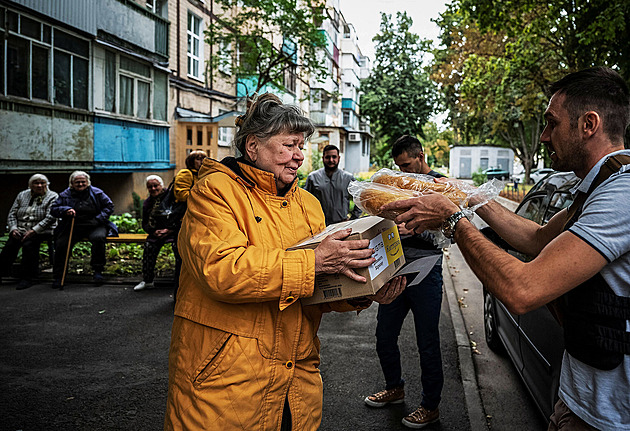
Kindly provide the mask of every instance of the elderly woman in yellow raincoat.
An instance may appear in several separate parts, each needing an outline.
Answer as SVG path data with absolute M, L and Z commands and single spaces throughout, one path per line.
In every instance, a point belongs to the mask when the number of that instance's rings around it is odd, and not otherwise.
M 304 139 L 314 133 L 313 125 L 297 107 L 283 104 L 275 95 L 264 94 L 237 121 L 236 145 L 243 157 L 218 160 L 206 159 L 199 172 L 199 179 L 188 197 L 188 208 L 179 236 L 179 246 L 183 264 L 173 326 L 169 362 L 169 384 L 165 430 L 316 430 L 320 424 L 322 408 L 322 382 L 319 370 L 319 341 L 316 335 L 323 312 L 360 310 L 369 306 L 373 300 L 384 303 L 391 302 L 405 287 L 404 276 L 393 279 L 373 297 L 308 306 L 303 305 L 300 299 L 313 295 L 315 275 L 327 273 L 340 273 L 356 280 L 365 281 L 352 269 L 369 266 L 374 260 L 367 240 L 345 241 L 351 230 L 331 234 L 314 250 L 286 250 L 291 246 L 325 229 L 324 215 L 316 198 L 297 186 L 297 170 L 302 164 Z

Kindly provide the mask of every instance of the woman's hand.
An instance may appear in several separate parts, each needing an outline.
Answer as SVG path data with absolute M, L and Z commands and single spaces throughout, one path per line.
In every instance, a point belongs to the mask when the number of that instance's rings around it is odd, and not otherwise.
M 315 249 L 315 274 L 332 274 L 339 273 L 359 282 L 366 282 L 365 277 L 359 275 L 352 269 L 368 267 L 376 260 L 372 256 L 374 250 L 369 248 L 369 240 L 344 240 L 352 233 L 352 229 L 348 228 L 335 232 L 324 239 Z
M 392 279 L 385 284 L 375 295 L 368 296 L 368 298 L 372 300 L 381 304 L 388 304 L 394 301 L 404 290 L 406 286 L 406 276 L 397 276 Z
M 76 212 L 72 207 L 65 212 L 65 215 L 72 217 L 75 217 L 76 213 Z

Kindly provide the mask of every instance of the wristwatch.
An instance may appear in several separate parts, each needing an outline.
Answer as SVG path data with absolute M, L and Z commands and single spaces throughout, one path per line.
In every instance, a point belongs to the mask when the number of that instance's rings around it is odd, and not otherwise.
M 447 238 L 453 240 L 457 223 L 463 218 L 466 217 L 465 213 L 462 211 L 460 211 L 455 213 L 450 216 L 442 223 L 441 230 L 442 234 Z

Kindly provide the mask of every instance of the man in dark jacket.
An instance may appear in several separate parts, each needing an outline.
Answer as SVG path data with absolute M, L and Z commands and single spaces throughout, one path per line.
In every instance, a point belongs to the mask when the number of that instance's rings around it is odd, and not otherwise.
M 416 281 L 417 274 L 409 274 L 405 291 L 390 304 L 379 304 L 376 333 L 376 349 L 385 378 L 385 389 L 365 398 L 365 403 L 372 407 L 381 407 L 391 404 L 403 403 L 405 396 L 398 339 L 402 326 L 410 310 L 414 318 L 416 337 L 420 359 L 422 390 L 422 399 L 418 408 L 402 420 L 403 425 L 412 428 L 420 428 L 439 420 L 439 405 L 444 380 L 443 375 L 439 333 L 439 321 L 442 297 L 442 251 L 433 244 L 433 235 L 425 231 L 418 235 L 399 224 L 399 229 L 406 262 L 410 264 L 421 258 L 434 256 L 436 260 L 428 274 L 423 279 Z M 422 146 L 418 139 L 409 135 L 403 135 L 392 146 L 392 157 L 402 172 L 427 175 L 433 177 L 444 177 L 437 172 L 432 170 L 426 162 Z
M 107 236 L 118 236 L 117 228 L 108 218 L 113 213 L 114 207 L 113 202 L 102 190 L 91 185 L 90 176 L 84 171 L 75 171 L 70 176 L 69 187 L 61 193 L 51 208 L 51 215 L 60 218 L 58 226 L 54 231 L 55 245 L 55 256 L 53 266 L 53 289 L 62 288 L 61 281 L 68 247 L 72 248 L 77 241 L 85 239 L 91 241 L 91 265 L 94 272 L 93 281 L 99 285 L 103 283 L 103 271 L 106 260 L 105 245 Z M 69 237 L 72 229 L 72 238 Z
M 142 266 L 143 280 L 134 287 L 134 291 L 144 290 L 153 286 L 155 267 L 158 255 L 162 247 L 168 242 L 172 243 L 176 264 L 176 273 L 181 266 L 181 260 L 177 248 L 177 235 L 181 220 L 172 221 L 165 215 L 160 207 L 161 203 L 166 196 L 168 190 L 164 188 L 164 183 L 161 177 L 157 175 L 149 175 L 146 179 L 146 186 L 150 196 L 143 202 L 142 223 L 143 230 L 149 234 L 144 246 Z

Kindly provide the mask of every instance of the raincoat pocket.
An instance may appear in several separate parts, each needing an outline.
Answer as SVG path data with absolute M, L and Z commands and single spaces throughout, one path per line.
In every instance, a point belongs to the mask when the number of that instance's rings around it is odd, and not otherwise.
M 233 334 L 212 328 L 212 330 L 221 332 L 210 347 L 210 350 L 203 361 L 195 371 L 193 375 L 194 377 L 194 383 L 196 386 L 202 384 L 214 372 L 226 355 L 227 346 L 231 339 Z

